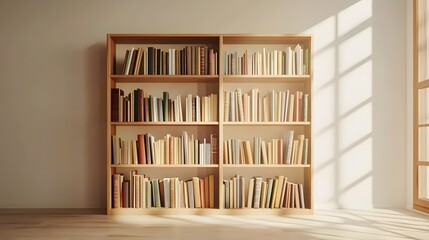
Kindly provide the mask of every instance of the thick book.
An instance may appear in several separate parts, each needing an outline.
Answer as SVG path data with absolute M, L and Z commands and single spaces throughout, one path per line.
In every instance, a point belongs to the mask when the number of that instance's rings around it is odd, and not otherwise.
M 194 191 L 193 180 L 190 180 L 186 181 L 187 186 L 188 198 L 188 202 L 189 208 L 195 208 L 195 198 Z
M 260 208 L 264 208 L 266 207 L 267 193 L 267 183 L 266 181 L 262 181 L 261 187 Z
M 165 179 L 161 180 L 163 183 L 164 189 L 163 187 L 164 194 L 163 192 L 164 200 L 164 206 L 165 208 L 169 208 L 171 207 L 170 196 L 170 185 L 171 183 L 170 178 L 163 178 Z
M 126 64 L 125 69 L 123 74 L 125 75 L 129 75 L 130 74 L 130 70 L 132 63 L 132 59 L 134 54 L 135 48 L 131 48 L 129 51 L 128 55 L 127 56 Z
M 146 163 L 148 164 L 152 164 L 152 158 L 150 139 L 151 135 L 147 133 L 145 134 L 144 135 L 145 150 L 146 156 Z
M 282 193 L 283 183 L 285 179 L 285 177 L 280 175 L 276 177 L 278 182 L 277 184 L 276 193 L 274 200 L 274 208 L 280 208 L 280 202 Z
M 209 201 L 209 208 L 214 208 L 215 206 L 215 182 L 214 175 L 210 174 L 208 177 L 208 183 Z
M 287 177 L 284 177 L 283 183 L 282 184 L 280 200 L 280 204 L 279 207 L 282 208 L 283 208 L 285 200 L 286 191 L 287 181 Z
M 245 141 L 245 152 L 246 156 L 247 164 L 253 164 L 252 150 L 251 149 L 250 141 Z
M 146 164 L 146 153 L 145 138 L 143 134 L 138 134 L 137 137 L 138 155 L 138 164 Z
M 111 91 L 111 122 L 119 122 L 121 114 L 122 114 L 120 106 L 121 99 L 124 95 L 124 91 L 118 88 L 112 88 Z
M 194 200 L 195 208 L 201 208 L 201 199 L 199 178 L 197 177 L 192 177 L 193 185 Z
M 254 177 L 255 181 L 254 193 L 253 202 L 253 208 L 259 208 L 260 206 L 261 191 L 262 185 L 262 177 Z
M 125 74 L 130 75 L 134 75 L 136 64 L 137 59 L 138 55 L 138 51 L 137 49 L 133 49 L 132 54 L 130 65 L 130 66 L 127 73 Z
M 151 181 L 147 178 L 144 179 L 146 191 L 146 207 L 149 208 L 153 206 L 152 195 L 152 185 Z
M 153 197 L 152 195 L 153 202 L 153 206 L 158 208 L 161 207 L 161 201 L 160 190 L 159 183 L 158 179 L 152 179 L 152 191 Z
M 148 47 L 148 75 L 154 75 L 155 73 L 154 69 L 155 63 L 154 64 L 155 60 L 155 49 L 152 47 Z
M 124 180 L 122 183 L 122 189 L 121 187 L 122 193 L 122 201 L 121 203 L 123 208 L 129 208 L 130 198 L 129 199 L 130 194 L 129 187 L 130 189 L 130 184 L 129 180 Z
M 121 176 L 120 174 L 113 174 L 112 177 L 112 207 L 115 208 L 120 208 L 121 206 L 121 184 L 120 180 Z
M 284 134 L 287 136 L 284 138 L 285 140 L 284 144 L 285 146 L 284 156 L 286 157 L 285 162 L 285 164 L 293 164 L 292 159 L 293 143 L 294 135 L 294 131 L 290 131 Z
M 121 139 L 117 136 L 113 135 L 112 138 L 112 164 L 121 164 Z
M 272 190 L 271 199 L 269 208 L 274 208 L 275 206 L 275 201 L 277 194 L 278 183 L 278 179 L 277 177 L 273 179 Z
M 254 191 L 255 178 L 251 178 L 249 181 L 248 189 L 247 194 L 248 192 L 247 197 L 247 202 L 246 207 L 251 208 L 253 207 Z
M 121 73 L 123 75 L 125 75 L 126 68 L 129 54 L 130 54 L 130 50 L 126 50 L 125 56 L 123 62 Z
M 309 152 L 308 154 L 309 148 L 308 150 L 309 146 L 308 148 L 309 144 L 309 140 L 307 137 L 304 141 L 303 159 L 303 163 L 301 164 L 308 164 L 308 158 Z

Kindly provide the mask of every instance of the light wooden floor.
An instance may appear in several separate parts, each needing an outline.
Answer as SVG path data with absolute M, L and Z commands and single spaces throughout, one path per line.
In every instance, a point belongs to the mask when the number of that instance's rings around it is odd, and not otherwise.
M 256 239 L 260 240 L 275 239 L 358 239 L 366 240 L 373 239 L 387 239 L 391 240 L 418 239 L 429 240 L 429 216 L 408 210 L 316 210 L 315 215 L 305 216 L 167 216 L 111 216 L 91 214 L 56 214 L 0 213 L 0 239 L 138 239 L 177 239 L 196 240 L 223 239 L 242 240 Z

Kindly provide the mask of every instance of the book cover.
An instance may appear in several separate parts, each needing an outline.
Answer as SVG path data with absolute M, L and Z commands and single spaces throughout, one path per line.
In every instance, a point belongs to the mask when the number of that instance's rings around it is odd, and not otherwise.
M 121 187 L 122 193 L 122 207 L 125 208 L 129 208 L 130 206 L 129 207 L 130 200 L 129 196 L 130 192 L 129 188 L 130 188 L 129 180 L 124 180 L 122 183 L 122 189 Z
M 224 197 L 225 195 L 224 199 L 225 205 L 223 206 L 227 209 L 231 208 L 230 201 L 230 185 L 229 187 L 230 181 L 228 180 L 223 180 L 224 192 Z
M 199 178 L 197 177 L 192 177 L 193 185 L 194 200 L 195 208 L 201 208 L 201 199 Z
M 193 180 L 190 180 L 186 181 L 188 193 L 189 208 L 195 208 L 195 200 L 194 187 Z
M 298 184 L 299 199 L 300 205 L 301 208 L 305 208 L 304 192 L 303 185 L 304 184 Z
M 270 208 L 272 199 L 273 180 L 272 178 L 267 178 L 267 197 L 266 201 L 265 208 Z
M 208 187 L 209 199 L 209 203 L 208 207 L 211 208 L 215 208 L 215 182 L 214 175 L 210 174 L 208 177 Z
M 260 206 L 261 189 L 262 187 L 262 177 L 254 177 L 255 181 L 255 185 L 253 201 L 253 208 L 259 208 Z
M 111 91 L 111 122 L 120 122 L 120 116 L 122 113 L 120 109 L 120 104 L 121 100 L 120 100 L 124 95 L 124 91 L 118 88 L 112 88 Z
M 255 178 L 251 178 L 249 181 L 247 198 L 247 202 L 246 207 L 250 208 L 254 207 L 253 206 L 254 190 Z
M 262 181 L 261 188 L 261 193 L 260 208 L 265 208 L 266 204 L 267 196 L 267 183 L 266 181 Z
M 113 174 L 112 177 L 112 207 L 115 208 L 120 208 L 121 206 L 121 187 L 120 178 L 120 174 Z
M 161 203 L 160 188 L 158 179 L 152 179 L 152 188 L 153 197 L 152 195 L 153 206 L 158 208 L 161 207 Z

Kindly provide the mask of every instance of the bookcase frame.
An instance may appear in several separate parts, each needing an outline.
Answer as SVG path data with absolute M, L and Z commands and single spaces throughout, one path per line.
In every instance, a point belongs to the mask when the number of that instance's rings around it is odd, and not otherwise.
M 308 35 L 272 35 L 234 34 L 107 34 L 107 135 L 106 139 L 107 189 L 107 214 L 111 215 L 122 214 L 256 214 L 313 214 L 313 129 L 312 125 L 313 111 L 313 74 L 312 37 Z M 196 84 L 215 83 L 218 88 L 218 121 L 210 122 L 111 122 L 111 89 L 118 85 L 129 83 L 169 83 L 174 87 L 183 83 Z M 117 133 L 120 128 L 149 128 L 153 129 L 169 127 L 173 128 L 177 127 L 184 128 L 191 127 L 216 129 L 218 136 L 218 164 L 204 165 L 118 165 L 112 164 L 112 149 L 111 136 Z M 215 190 L 216 194 L 216 208 L 112 208 L 112 175 L 120 170 L 125 170 L 137 169 L 144 170 L 144 174 L 159 170 L 169 172 L 170 176 L 181 171 L 201 172 L 201 174 L 208 172 L 214 174 L 217 181 Z M 272 83 L 293 84 L 303 84 L 305 90 L 309 95 L 308 122 L 225 122 L 223 114 L 224 102 L 223 95 L 227 85 L 232 83 L 237 84 L 259 85 Z M 124 57 L 117 54 L 117 46 L 123 44 L 183 44 L 204 44 L 207 43 L 216 46 L 219 57 L 218 75 L 125 75 L 117 74 L 118 58 Z M 261 165 L 236 165 L 223 163 L 223 143 L 226 134 L 240 135 L 240 131 L 250 128 L 270 128 L 274 131 L 282 130 L 286 131 L 292 128 L 298 128 L 309 138 L 308 165 L 285 165 L 281 164 Z M 261 172 L 272 177 L 280 171 L 286 176 L 291 172 L 299 176 L 300 182 L 304 183 L 306 209 L 292 208 L 277 208 L 271 209 L 263 208 L 255 209 L 251 208 L 229 209 L 224 208 L 222 185 L 224 179 L 228 179 L 233 172 L 240 174 L 251 175 L 255 172 Z M 284 45 L 303 44 L 309 51 L 308 74 L 304 75 L 224 75 L 223 60 L 224 49 L 239 45 L 261 45 L 268 44 Z

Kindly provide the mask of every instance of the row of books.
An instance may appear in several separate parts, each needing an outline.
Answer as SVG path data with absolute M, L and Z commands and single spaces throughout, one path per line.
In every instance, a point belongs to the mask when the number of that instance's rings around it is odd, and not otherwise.
M 182 107 L 182 99 L 180 95 L 171 100 L 169 92 L 163 92 L 163 97 L 151 96 L 153 95 L 145 96 L 144 90 L 140 89 L 136 89 L 127 95 L 124 95 L 124 91 L 119 88 L 111 88 L 111 121 L 114 122 L 184 122 L 210 122 L 217 121 L 218 117 L 218 99 L 217 94 L 210 94 L 206 96 L 193 96 L 192 94 L 188 94 L 185 99 L 185 119 L 184 117 Z
M 274 178 L 268 178 L 264 181 L 262 177 L 256 177 L 250 178 L 246 186 L 246 180 L 244 176 L 237 175 L 228 180 L 223 180 L 224 202 L 224 207 L 228 209 L 233 208 L 305 208 L 305 204 L 303 184 L 292 183 L 288 181 L 287 177 L 283 176 L 277 176 Z
M 239 56 L 237 51 L 230 53 L 224 52 L 224 74 L 227 75 L 305 75 L 309 73 L 309 49 L 304 50 L 300 44 L 297 44 L 293 49 L 289 46 L 282 50 L 266 51 L 265 47 L 260 51 L 250 53 L 249 50 L 245 50 L 243 54 Z
M 224 121 L 239 122 L 308 122 L 309 100 L 309 95 L 300 91 L 293 92 L 288 90 L 286 91 L 277 91 L 273 90 L 262 96 L 258 89 L 253 89 L 249 92 L 242 92 L 241 88 L 239 88 L 234 91 L 224 91 Z
M 207 46 L 186 46 L 181 49 L 162 49 L 153 47 L 141 48 L 133 48 L 126 50 L 121 73 L 124 75 L 218 75 L 218 54 L 214 49 Z
M 224 141 L 224 148 L 223 163 L 226 164 L 308 164 L 309 146 L 309 140 L 303 134 L 299 135 L 294 139 L 294 131 L 285 132 L 283 139 L 273 139 L 270 141 L 265 141 L 258 137 L 253 137 L 253 144 L 249 140 L 229 139 Z
M 197 177 L 193 177 L 188 180 L 181 180 L 177 177 L 157 179 L 152 179 L 142 174 L 138 174 L 137 170 L 133 170 L 128 174 L 121 174 L 117 173 L 112 175 L 112 208 L 149 208 L 153 207 L 162 208 L 215 208 L 215 179 L 213 175 L 209 175 L 201 178 Z
M 150 164 L 161 165 L 184 164 L 218 164 L 218 138 L 216 134 L 210 134 L 210 142 L 205 138 L 201 140 L 196 140 L 193 134 L 189 135 L 186 131 L 177 137 L 167 134 L 161 139 L 156 140 L 154 136 L 149 133 L 137 135 L 137 140 L 125 140 L 115 135 L 112 136 L 112 164 Z

